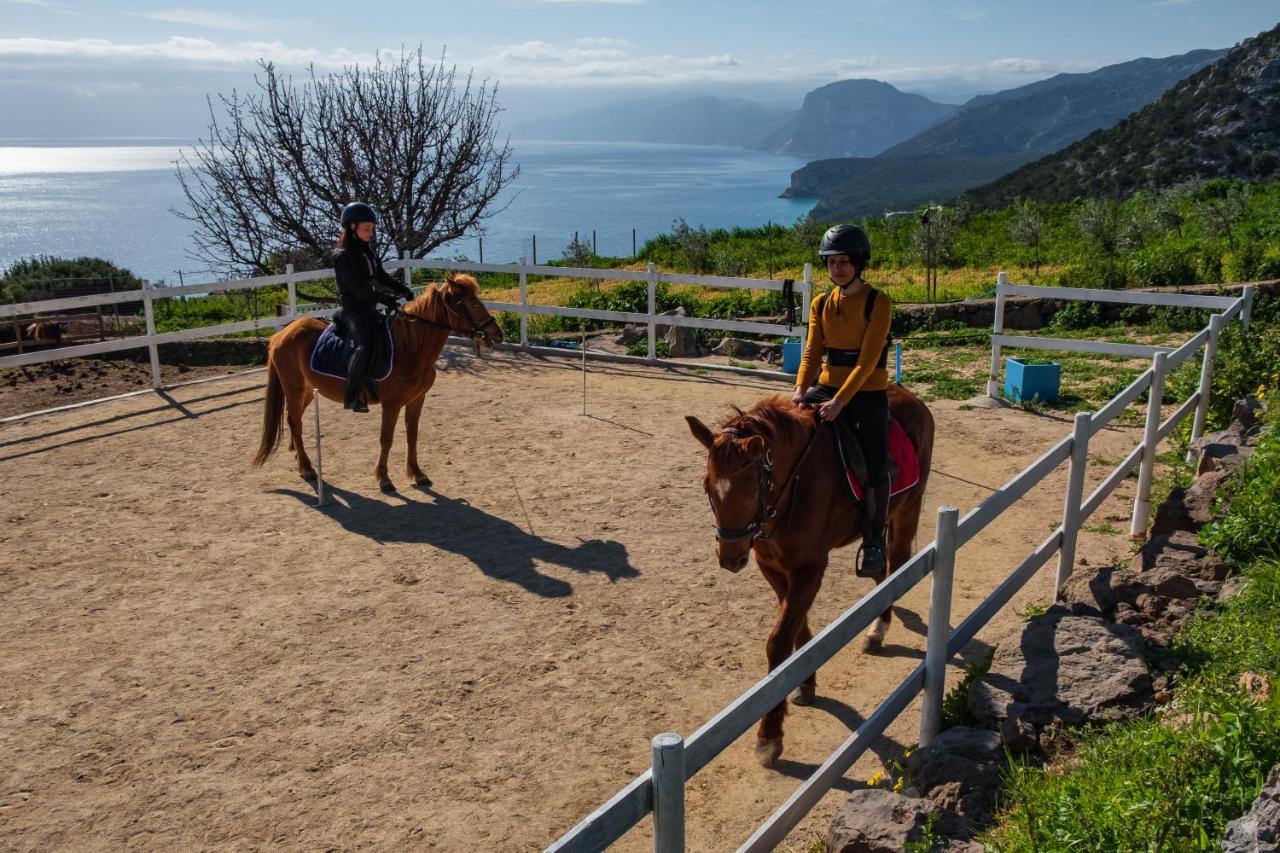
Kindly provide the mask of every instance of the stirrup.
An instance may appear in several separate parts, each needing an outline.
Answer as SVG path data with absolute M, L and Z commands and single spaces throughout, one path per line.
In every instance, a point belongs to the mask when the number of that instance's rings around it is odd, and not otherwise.
M 855 557 L 855 576 L 874 579 L 880 579 L 886 575 L 886 566 L 883 546 L 875 542 L 861 544 Z

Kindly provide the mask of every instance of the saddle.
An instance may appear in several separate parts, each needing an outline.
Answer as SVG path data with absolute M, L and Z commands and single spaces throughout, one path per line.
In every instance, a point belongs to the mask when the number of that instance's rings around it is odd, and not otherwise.
M 916 485 L 920 478 L 919 458 L 910 439 L 899 423 L 890 417 L 888 435 L 890 495 L 896 495 Z M 843 479 L 853 500 L 859 503 L 862 499 L 867 480 L 865 461 L 860 448 L 856 440 L 846 441 L 842 430 L 836 429 L 835 433 L 845 475 Z
M 354 346 L 343 332 L 345 325 L 336 314 L 334 320 L 322 333 L 311 353 L 309 364 L 312 372 L 345 380 L 347 376 L 347 369 Z M 377 331 L 374 336 L 375 344 L 370 363 L 369 374 L 373 381 L 382 381 L 390 374 L 394 361 L 394 344 L 390 328 L 390 316 L 379 321 Z

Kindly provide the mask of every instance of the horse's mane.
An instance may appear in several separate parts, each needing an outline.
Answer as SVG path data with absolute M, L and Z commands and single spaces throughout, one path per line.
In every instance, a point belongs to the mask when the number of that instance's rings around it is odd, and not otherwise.
M 445 308 L 440 301 L 443 289 L 456 285 L 468 291 L 473 295 L 479 295 L 479 286 L 477 280 L 469 274 L 449 271 L 443 284 L 437 285 L 428 285 L 421 294 L 403 306 L 401 310 L 405 313 L 425 319 L 435 323 L 446 324 Z M 429 335 L 448 331 L 435 326 L 397 318 L 392 325 L 394 339 L 397 348 L 416 347 Z
M 761 400 L 746 410 L 734 407 L 734 413 L 723 419 L 718 425 L 721 430 L 729 429 L 739 434 L 733 438 L 759 436 L 772 446 L 782 442 L 802 443 L 807 440 L 815 425 L 813 415 L 807 410 L 799 408 L 787 396 L 775 395 Z M 734 441 L 718 438 L 711 451 L 712 460 L 718 468 L 723 468 L 734 459 L 738 452 Z

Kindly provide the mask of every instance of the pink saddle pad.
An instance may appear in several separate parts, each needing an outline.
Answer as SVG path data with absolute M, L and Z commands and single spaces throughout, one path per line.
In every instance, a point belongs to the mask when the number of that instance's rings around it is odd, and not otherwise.
M 919 459 L 913 444 L 899 423 L 890 417 L 888 436 L 888 449 L 890 458 L 894 463 L 892 472 L 891 495 L 895 495 L 913 487 L 920 481 Z M 836 435 L 842 460 L 846 460 L 845 475 L 852 491 L 858 501 L 862 499 L 862 487 L 847 463 L 848 458 L 840 438 L 840 433 L 836 430 Z

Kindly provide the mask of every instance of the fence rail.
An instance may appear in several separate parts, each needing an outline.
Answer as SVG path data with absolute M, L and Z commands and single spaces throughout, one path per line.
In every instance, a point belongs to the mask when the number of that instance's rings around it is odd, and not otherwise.
M 663 326 L 797 337 L 804 342 L 812 291 L 812 267 L 806 264 L 802 281 L 794 282 L 794 292 L 800 299 L 798 322 L 794 327 L 779 324 L 666 315 L 657 312 L 657 284 L 664 283 L 774 291 L 786 291 L 790 285 L 779 280 L 659 273 L 651 263 L 646 271 L 575 268 L 530 264 L 492 264 L 422 259 L 397 259 L 387 264 L 388 269 L 399 269 L 409 283 L 414 269 L 518 274 L 520 302 L 481 301 L 491 311 L 518 313 L 520 320 L 520 346 L 529 350 L 528 316 L 543 315 L 643 324 L 648 327 L 647 359 L 657 361 L 657 330 Z M 96 294 L 0 305 L 0 320 L 97 306 L 142 303 L 146 334 L 81 345 L 46 348 L 39 351 L 0 357 L 0 369 L 142 348 L 149 348 L 153 387 L 161 388 L 158 345 L 283 326 L 300 316 L 327 317 L 334 309 L 299 311 L 296 284 L 333 278 L 331 269 L 295 273 L 291 265 L 284 274 L 236 280 Z M 159 299 L 232 292 L 285 284 L 288 291 L 288 310 L 284 315 L 156 334 L 153 305 Z M 528 300 L 528 279 L 531 275 L 647 282 L 648 304 L 646 312 L 625 312 L 531 304 Z
M 926 746 L 938 732 L 946 661 L 961 650 L 1056 554 L 1059 558 L 1055 592 L 1067 580 L 1075 562 L 1075 542 L 1080 528 L 1136 467 L 1140 480 L 1134 503 L 1133 529 L 1146 529 L 1156 445 L 1194 411 L 1193 440 L 1203 432 L 1217 341 L 1224 324 L 1238 315 L 1247 324 L 1253 293 L 1251 287 L 1235 298 L 1013 286 L 1000 274 L 993 338 L 992 380 L 998 379 L 998 355 L 1001 344 L 1023 339 L 1002 335 L 1004 299 L 1010 295 L 1034 295 L 1055 298 L 1221 309 L 1204 329 L 1178 348 L 1142 347 L 1121 353 L 1152 357 L 1152 365 L 1096 413 L 1077 413 L 1073 430 L 960 519 L 951 506 L 939 509 L 936 539 L 685 741 L 671 732 L 654 739 L 655 757 L 661 742 L 666 757 L 683 742 L 681 759 L 664 758 L 549 846 L 548 851 L 595 851 L 607 847 L 653 811 L 655 851 L 684 850 L 683 784 L 846 645 L 881 612 L 930 574 L 933 578 L 926 657 L 836 751 L 740 846 L 739 851 L 765 851 L 777 846 L 870 745 L 924 691 L 919 742 Z M 952 631 L 949 624 L 952 573 L 956 552 L 1064 463 L 1068 463 L 1062 522 Z M 1140 443 L 1085 497 L 1089 440 L 1148 391 L 1146 426 Z M 1167 373 L 1204 349 L 1199 387 L 1163 422 L 1161 399 Z M 1086 348 L 1107 342 L 1071 341 L 1076 351 L 1095 352 L 1131 345 L 1105 344 L 1110 349 Z M 1060 349 L 1061 339 L 1030 338 L 1034 343 Z M 661 791 L 662 808 L 654 809 L 654 789 Z

